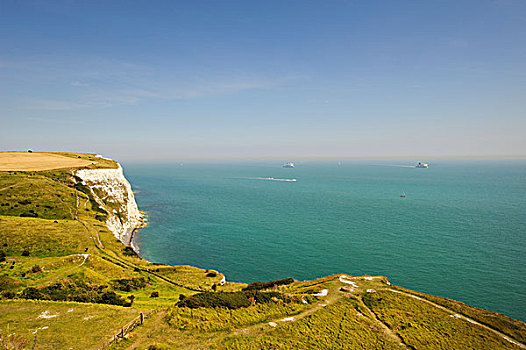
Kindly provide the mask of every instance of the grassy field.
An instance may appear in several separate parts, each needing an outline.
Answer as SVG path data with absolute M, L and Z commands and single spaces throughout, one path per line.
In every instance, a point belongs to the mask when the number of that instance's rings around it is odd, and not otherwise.
M 80 158 L 74 158 L 52 153 L 40 153 L 32 152 L 34 153 L 22 152 L 0 152 L 0 171 L 38 171 L 56 169 L 89 166 L 91 161 Z
M 384 322 L 403 339 L 407 345 L 423 349 L 464 349 L 468 348 L 481 349 L 520 349 L 511 343 L 481 327 L 474 326 L 473 324 L 450 313 L 408 296 L 388 291 L 380 291 L 373 294 L 369 294 L 364 297 L 364 303 Z
M 97 349 L 110 340 L 119 332 L 120 328 L 139 315 L 139 311 L 127 308 L 103 305 L 96 305 L 66 302 L 22 301 L 18 300 L 0 301 L 0 323 L 3 334 L 8 335 L 14 333 L 29 341 L 31 347 L 36 337 L 37 349 Z
M 58 153 L 0 153 L 0 187 L 0 343 L 20 337 L 19 341 L 31 349 L 36 335 L 36 349 L 99 349 L 140 313 L 148 315 L 144 323 L 108 347 L 112 349 L 146 349 L 153 345 L 157 349 L 417 349 L 501 349 L 526 348 L 526 324 L 503 315 L 476 308 L 451 300 L 392 286 L 385 277 L 333 275 L 310 281 L 289 281 L 284 285 L 262 284 L 268 291 L 240 292 L 248 285 L 241 283 L 221 283 L 224 275 L 217 271 L 187 266 L 171 266 L 150 263 L 139 257 L 119 241 L 105 225 L 105 220 L 116 204 L 101 199 L 103 194 L 80 184 L 74 176 L 74 169 L 118 168 L 117 163 L 94 154 Z

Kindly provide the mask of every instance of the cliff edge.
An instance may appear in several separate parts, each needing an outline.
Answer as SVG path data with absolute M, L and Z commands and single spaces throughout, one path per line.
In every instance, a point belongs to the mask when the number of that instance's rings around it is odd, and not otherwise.
M 137 248 L 133 243 L 133 234 L 136 229 L 142 226 L 143 222 L 143 217 L 139 210 L 130 184 L 124 175 L 122 167 L 118 163 L 118 168 L 114 169 L 87 169 L 77 170 L 75 174 L 78 177 L 90 188 L 97 202 L 108 214 L 106 222 L 107 227 L 112 231 L 116 238 L 127 245 L 131 245 L 137 252 Z

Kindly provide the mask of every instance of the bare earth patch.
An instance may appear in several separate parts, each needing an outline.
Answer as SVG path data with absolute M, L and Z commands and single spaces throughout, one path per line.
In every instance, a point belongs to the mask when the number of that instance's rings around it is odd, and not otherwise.
M 91 164 L 92 162 L 85 160 L 72 158 L 50 153 L 40 153 L 32 152 L 34 153 L 18 152 L 0 152 L 0 171 L 39 171 L 57 169 L 75 167 L 83 167 Z

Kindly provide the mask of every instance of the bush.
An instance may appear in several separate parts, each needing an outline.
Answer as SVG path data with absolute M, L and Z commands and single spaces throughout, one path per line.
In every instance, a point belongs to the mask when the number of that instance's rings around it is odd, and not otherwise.
M 153 291 L 150 296 L 150 298 L 155 298 L 159 297 L 159 292 L 157 291 Z
M 40 266 L 38 265 L 34 265 L 31 270 L 32 273 L 37 273 L 42 272 L 42 270 Z
M 30 254 L 29 250 L 25 250 L 22 252 L 22 256 L 29 256 Z
M 34 212 L 25 212 L 19 215 L 21 217 L 38 217 L 38 214 Z
M 6 251 L 0 250 L 0 262 L 2 262 L 6 261 L 6 256 L 7 256 L 5 252 Z
M 217 274 L 214 272 L 210 272 L 206 274 L 206 277 L 217 277 Z
M 140 277 L 141 278 L 124 279 L 120 279 L 111 281 L 114 288 L 121 291 L 130 292 L 134 290 L 137 290 L 146 287 L 148 281 L 146 278 Z
M 140 256 L 134 251 L 132 247 L 127 246 L 123 249 L 123 253 L 125 256 L 138 257 Z
M 12 291 L 6 291 L 2 293 L 3 298 L 8 299 L 12 299 L 16 297 L 16 293 Z
M 245 288 L 243 289 L 244 291 L 255 290 L 259 290 L 273 288 L 274 286 L 285 285 L 290 284 L 294 282 L 294 278 L 288 278 L 279 280 L 274 280 L 267 282 L 261 282 L 259 281 L 251 283 Z
M 129 302 L 116 294 L 115 292 L 107 290 L 107 286 L 101 285 L 90 285 L 82 283 L 78 283 L 62 281 L 39 289 L 32 287 L 25 288 L 19 296 L 24 299 L 63 301 L 68 301 L 85 302 L 107 304 L 123 306 L 131 306 L 133 299 Z
M 42 299 L 46 296 L 38 290 L 40 289 L 38 289 L 34 287 L 29 287 L 25 289 L 24 289 L 20 297 L 24 299 L 38 299 L 36 300 Z
M 230 309 L 236 309 L 250 306 L 253 302 L 262 304 L 265 303 L 275 302 L 279 300 L 290 302 L 282 293 L 274 292 L 244 291 L 240 292 L 205 292 L 196 294 L 185 298 L 177 303 L 176 306 L 181 307 L 197 308 L 202 307 L 209 308 L 222 307 Z
M 162 345 L 156 344 L 152 345 L 151 345 L 145 350 L 165 350 L 169 349 L 169 348 Z

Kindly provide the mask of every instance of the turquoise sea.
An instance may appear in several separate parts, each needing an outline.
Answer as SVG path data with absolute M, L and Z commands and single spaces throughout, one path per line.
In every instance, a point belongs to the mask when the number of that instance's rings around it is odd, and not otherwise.
M 289 277 L 304 280 L 336 273 L 386 275 L 393 284 L 454 299 L 526 320 L 526 160 L 434 160 L 428 170 L 409 167 L 414 161 L 391 160 L 349 161 L 307 161 L 297 162 L 294 169 L 281 168 L 281 161 L 238 162 L 130 163 L 122 165 L 136 193 L 136 198 L 140 208 L 148 213 L 149 225 L 138 233 L 137 240 L 141 255 L 151 261 L 169 264 L 186 264 L 215 269 L 225 273 L 228 280 L 249 282 Z M 294 179 L 298 181 L 277 181 L 277 179 Z

